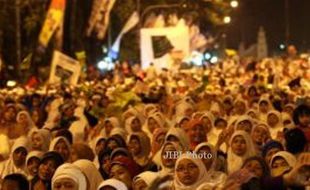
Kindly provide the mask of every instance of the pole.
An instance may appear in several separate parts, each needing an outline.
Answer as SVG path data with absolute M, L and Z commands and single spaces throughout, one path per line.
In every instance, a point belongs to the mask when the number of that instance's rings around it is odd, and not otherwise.
M 285 42 L 287 47 L 289 45 L 290 37 L 290 16 L 289 9 L 290 11 L 289 6 L 289 0 L 285 0 L 285 28 L 286 26 L 285 31 Z

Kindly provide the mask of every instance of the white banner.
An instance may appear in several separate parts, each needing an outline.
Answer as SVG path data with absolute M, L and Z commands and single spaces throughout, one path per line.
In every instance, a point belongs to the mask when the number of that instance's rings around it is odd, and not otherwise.
M 63 82 L 64 83 L 75 86 L 78 82 L 81 71 L 81 66 L 78 61 L 58 51 L 54 51 L 49 81 L 50 84 L 58 84 Z
M 141 29 L 141 36 L 140 34 L 141 41 L 140 46 L 141 56 L 141 60 L 142 68 L 145 69 L 149 67 L 150 63 L 154 63 L 155 68 L 156 67 L 157 71 L 161 71 L 162 68 L 166 68 L 168 69 L 172 67 L 176 59 L 181 60 L 189 56 L 190 49 L 190 45 L 189 28 L 186 26 L 179 26 L 175 27 L 155 28 L 147 28 Z M 169 41 L 173 47 L 172 51 L 159 58 L 156 59 L 154 56 L 152 37 L 156 37 L 157 36 L 165 36 Z
M 117 0 L 95 0 L 93 3 L 91 17 L 90 15 L 89 25 L 86 32 L 87 36 L 91 36 L 92 33 L 95 33 L 98 39 L 103 39 L 105 36 L 109 23 L 110 17 L 110 13 L 116 1 Z

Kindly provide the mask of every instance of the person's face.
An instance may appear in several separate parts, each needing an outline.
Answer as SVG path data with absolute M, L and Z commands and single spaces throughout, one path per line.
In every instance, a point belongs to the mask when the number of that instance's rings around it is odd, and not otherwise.
M 212 127 L 212 123 L 210 119 L 206 117 L 203 117 L 202 120 L 204 126 L 206 127 L 207 131 L 210 131 Z
M 70 151 L 68 146 L 67 145 L 63 140 L 59 140 L 55 146 L 54 150 L 60 154 L 63 158 L 66 162 L 67 161 L 70 155 Z
M 258 163 L 260 162 L 256 160 L 252 160 L 248 162 L 244 165 L 244 169 L 245 168 L 249 171 L 255 175 L 260 178 L 263 177 L 263 169 L 260 163 Z
M 39 120 L 39 112 L 37 111 L 33 111 L 33 112 L 31 116 L 34 123 L 37 123 Z
M 133 190 L 147 190 L 148 188 L 148 187 L 145 181 L 141 179 L 138 180 L 133 183 Z
M 282 175 L 290 169 L 289 165 L 288 164 L 284 159 L 279 157 L 279 158 L 274 159 L 271 167 L 271 173 L 273 177 L 275 177 L 281 175 Z
M 149 118 L 148 123 L 148 127 L 151 133 L 153 133 L 155 129 L 160 127 L 156 120 L 152 118 Z
M 134 118 L 131 124 L 131 127 L 132 131 L 137 132 L 141 130 L 141 124 L 139 119 L 135 118 L 135 120 Z
M 111 149 L 112 150 L 113 150 L 119 147 L 119 146 L 115 140 L 109 140 L 107 144 L 107 147 Z
M 205 127 L 204 126 L 199 124 L 200 125 L 196 125 L 190 129 L 189 134 L 191 142 L 202 143 L 200 142 L 205 142 L 206 140 L 206 136 L 207 132 Z
M 100 151 L 102 151 L 104 148 L 106 143 L 104 139 L 103 139 L 99 140 L 100 141 L 96 144 L 95 151 L 96 155 L 99 155 Z
M 252 89 L 249 89 L 249 95 L 252 97 L 256 95 L 256 90 L 254 88 L 250 88 Z
M 8 108 L 4 115 L 5 120 L 8 121 L 14 121 L 16 117 L 16 112 L 14 108 L 13 107 L 9 107 L 11 108 Z
M 20 114 L 19 118 L 17 122 L 20 124 L 26 124 L 27 125 L 28 124 L 28 120 L 26 115 L 24 114 Z
M 221 129 L 225 129 L 227 126 L 227 122 L 223 120 L 221 120 L 217 123 L 216 128 Z
M 185 110 L 185 116 L 191 117 L 192 113 L 193 115 L 194 110 L 190 108 L 189 108 Z
M 267 119 L 268 125 L 272 127 L 276 125 L 279 121 L 279 118 L 274 114 L 269 114 Z
M 266 163 L 268 163 L 269 164 L 273 155 L 275 155 L 277 152 L 282 151 L 278 148 L 273 148 L 269 150 L 266 154 L 265 159 Z
M 121 181 L 126 184 L 127 188 L 131 189 L 132 187 L 132 177 L 129 172 L 125 167 L 124 167 L 116 164 L 112 166 L 110 173 L 110 177 L 113 178 L 117 179 Z
M 79 158 L 79 157 L 75 149 L 76 148 L 72 148 L 70 152 L 70 162 L 72 163 L 78 160 Z
M 183 119 L 180 123 L 180 128 L 185 129 L 186 126 L 189 121 L 189 119 Z
M 252 111 L 248 113 L 249 116 L 254 119 L 256 118 L 256 114 Z
M 38 173 L 39 163 L 40 165 L 40 160 L 38 158 L 34 157 L 32 159 L 31 157 L 28 161 L 27 165 L 27 169 L 31 176 L 36 176 Z
M 40 99 L 38 98 L 33 98 L 32 103 L 33 106 L 35 107 L 39 106 L 40 102 Z
M 246 143 L 245 139 L 241 136 L 235 136 L 232 142 L 231 146 L 232 150 L 235 154 L 239 156 L 243 156 L 245 154 L 246 150 L 247 146 L 246 148 Z
M 225 112 L 226 111 L 230 111 L 233 107 L 232 103 L 229 101 L 224 101 L 223 105 L 224 107 Z
M 27 154 L 27 150 L 25 148 L 21 147 L 19 148 L 17 148 L 13 153 L 13 159 L 14 165 L 18 167 L 22 167 L 25 163 L 26 158 Z
M 244 120 L 245 121 L 241 121 L 239 124 L 238 122 L 237 129 L 237 130 L 241 130 L 245 131 L 250 134 L 252 129 L 252 125 L 250 121 L 246 120 Z
M 70 117 L 74 115 L 74 110 L 76 110 L 72 107 L 73 108 L 69 108 L 64 111 L 64 115 L 68 117 Z
M 141 151 L 141 146 L 138 138 L 131 138 L 128 145 L 130 153 L 133 155 L 138 155 L 140 154 L 142 150 Z
M 113 128 L 113 126 L 111 122 L 110 121 L 106 121 L 105 124 L 105 130 L 107 135 L 109 136 Z
M 291 116 L 294 110 L 294 108 L 290 106 L 286 106 L 285 108 L 284 106 L 283 112 L 289 113 Z
M 156 142 L 161 145 L 160 148 L 162 146 L 165 140 L 165 134 L 163 134 L 159 135 L 156 139 Z
M 211 167 L 214 160 L 213 158 L 214 154 L 213 156 L 211 150 L 209 147 L 205 146 L 201 148 L 200 148 L 198 152 L 200 154 L 208 155 L 212 155 L 212 157 L 211 158 L 203 157 L 202 160 L 207 170 L 209 170 Z
M 21 190 L 17 181 L 9 180 L 4 180 L 2 184 L 2 190 Z
M 306 126 L 310 125 L 310 115 L 304 114 L 303 114 L 299 116 L 298 119 L 300 123 L 302 126 Z
M 32 136 L 32 148 L 35 150 L 42 150 L 43 141 L 42 137 L 38 134 L 40 133 L 34 133 Z
M 63 178 L 56 180 L 53 185 L 53 190 L 78 190 L 79 188 L 78 189 L 78 184 L 76 182 L 69 178 Z
M 110 157 L 107 155 L 105 157 L 104 155 L 102 162 L 101 160 L 103 170 L 107 173 L 109 172 L 111 165 Z
M 176 159 L 175 159 L 172 157 L 168 157 L 164 156 L 166 155 L 166 152 L 175 152 L 176 150 L 174 146 L 169 144 L 167 144 L 163 149 L 161 156 L 161 159 L 164 166 L 169 168 L 173 168 L 175 165 Z
M 39 169 L 38 174 L 39 178 L 44 181 L 50 181 L 52 177 L 53 176 L 56 169 L 57 169 L 56 167 L 56 163 L 52 160 L 46 160 L 46 161 L 39 165 Z
M 264 101 L 259 104 L 259 108 L 260 112 L 265 113 L 267 113 L 268 109 L 268 103 Z
M 236 101 L 235 107 L 236 113 L 240 115 L 241 115 L 245 114 L 246 110 L 246 105 L 242 102 L 238 101 L 237 103 Z
M 176 175 L 182 184 L 189 186 L 195 183 L 197 180 L 199 176 L 199 172 L 200 172 L 198 167 L 195 163 L 188 159 L 184 159 L 179 162 L 177 167 L 176 168 Z
M 252 138 L 255 143 L 259 145 L 262 145 L 266 138 L 267 138 L 267 134 L 266 130 L 262 127 L 255 127 L 252 134 Z

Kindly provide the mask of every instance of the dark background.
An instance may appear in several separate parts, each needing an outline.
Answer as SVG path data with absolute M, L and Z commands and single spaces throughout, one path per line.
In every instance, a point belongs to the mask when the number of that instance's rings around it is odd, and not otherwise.
M 273 52 L 276 51 L 281 43 L 285 44 L 285 0 L 239 0 L 239 7 L 232 16 L 232 21 L 226 30 L 227 30 L 227 39 L 228 47 L 234 48 L 238 48 L 239 42 L 243 41 L 247 47 L 256 42 L 258 30 L 259 26 L 263 26 L 265 30 L 269 50 Z M 289 0 L 289 7 L 290 43 L 296 45 L 299 50 L 305 51 L 309 50 L 310 42 L 310 0 Z

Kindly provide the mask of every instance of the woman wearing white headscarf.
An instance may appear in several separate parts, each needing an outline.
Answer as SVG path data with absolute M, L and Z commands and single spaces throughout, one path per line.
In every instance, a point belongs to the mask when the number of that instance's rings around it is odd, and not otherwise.
M 267 122 L 267 117 L 268 111 L 274 110 L 273 109 L 273 107 L 269 99 L 265 97 L 261 97 L 258 104 L 259 108 L 258 109 L 258 119 L 263 122 Z
M 27 169 L 27 176 L 28 180 L 31 180 L 37 175 L 39 166 L 40 163 L 44 153 L 41 151 L 33 151 L 29 152 L 26 158 L 26 162 L 25 162 Z
M 30 141 L 31 139 L 31 148 L 32 150 L 36 150 L 45 152 L 49 150 L 50 141 L 51 137 L 51 132 L 47 129 L 38 129 L 34 128 L 30 131 L 29 136 Z
M 63 189 L 61 188 L 65 185 L 63 184 L 70 184 L 70 188 L 67 188 L 67 190 L 87 190 L 87 183 L 85 175 L 82 172 L 78 167 L 72 164 L 66 163 L 57 168 L 57 169 L 54 174 L 52 180 L 52 189 L 54 190 Z
M 133 132 L 142 132 L 146 133 L 142 130 L 142 125 L 143 125 L 140 118 L 136 116 L 128 118 L 125 122 L 125 128 L 128 134 L 132 133 Z
M 180 144 L 184 150 L 190 150 L 190 141 L 188 136 L 183 129 L 179 128 L 171 127 L 167 133 L 165 138 L 165 142 L 175 142 Z
M 110 134 L 113 129 L 116 128 L 120 128 L 121 126 L 119 121 L 118 118 L 114 117 L 111 117 L 109 118 L 104 121 L 104 128 L 101 130 L 100 135 L 105 137 L 109 137 L 112 135 Z
M 288 172 L 296 165 L 297 161 L 296 157 L 292 154 L 288 152 L 284 151 L 279 151 L 281 152 L 277 152 L 271 159 L 271 160 L 269 164 L 271 171 L 271 175 L 274 177 L 276 177 L 284 174 Z
M 102 176 L 101 175 L 96 167 L 92 162 L 88 160 L 82 159 L 83 160 L 79 160 L 73 163 L 76 166 L 83 172 L 86 177 L 87 183 L 87 189 L 85 190 L 96 190 L 97 188 L 103 180 Z
M 36 127 L 30 115 L 27 111 L 21 111 L 17 114 L 16 121 L 17 119 L 17 124 L 14 129 L 15 136 L 17 136 L 18 137 L 27 135 L 30 130 Z
M 194 157 L 188 154 L 182 154 L 178 159 L 175 165 L 175 175 L 173 183 L 173 186 L 175 190 L 192 190 L 196 189 L 203 183 L 207 180 L 207 171 L 203 163 L 200 159 Z
M 214 145 L 215 145 L 218 139 L 218 137 L 222 130 L 214 127 L 215 121 L 214 115 L 210 112 L 207 112 L 200 118 L 207 129 L 208 133 L 207 134 L 208 143 L 209 142 Z
M 152 139 L 153 133 L 155 129 L 159 128 L 163 128 L 164 126 L 163 120 L 157 115 L 153 114 L 149 116 L 146 121 L 142 128 L 144 132 L 148 135 L 149 138 Z
M 256 154 L 254 145 L 250 136 L 247 132 L 239 130 L 239 131 L 234 132 L 230 140 L 230 146 L 228 150 L 227 157 L 228 174 L 230 174 L 240 169 L 241 169 L 242 165 L 245 160 L 246 159 L 252 156 L 255 156 Z
M 110 189 L 117 190 L 128 190 L 127 186 L 121 181 L 120 181 L 116 179 L 112 178 L 113 179 L 109 179 L 103 182 L 98 186 L 97 190 L 106 190 L 103 188 L 107 187 L 105 188 L 109 187 Z
M 180 117 L 180 116 L 184 116 L 191 117 L 191 116 L 194 111 L 194 106 L 188 102 L 184 101 L 180 102 L 179 104 L 177 104 L 175 109 L 176 111 L 175 116 Z
M 28 139 L 24 137 L 19 137 L 21 138 L 16 139 L 11 149 L 11 153 L 9 159 L 1 163 L 0 168 L 0 179 L 2 179 L 7 175 L 15 173 L 19 173 L 24 175 L 27 176 L 26 168 L 26 164 L 25 163 L 27 154 L 29 151 L 29 144 Z
M 156 172 L 145 171 L 145 172 L 140 173 L 138 176 L 134 177 L 133 181 L 133 185 L 134 189 L 148 189 L 159 176 L 160 175 Z
M 251 117 L 247 115 L 244 115 L 240 116 L 238 120 L 236 122 L 234 128 L 235 126 L 235 131 L 240 130 L 246 131 L 247 133 L 251 134 L 251 132 L 253 128 L 253 122 Z
M 269 111 L 267 115 L 267 124 L 268 124 L 270 128 L 269 129 L 272 139 L 276 140 L 278 138 L 278 134 L 282 132 L 283 130 L 283 125 L 282 121 L 281 114 L 280 112 L 273 110 L 275 111 Z
M 95 157 L 93 162 L 95 165 L 98 170 L 99 168 L 99 164 L 98 157 L 101 150 L 102 152 L 105 146 L 106 142 L 107 139 L 103 136 L 99 136 L 97 137 L 92 141 L 89 144 L 95 154 Z
M 213 187 L 222 185 L 224 184 L 227 177 L 228 176 L 224 173 L 219 171 L 217 171 L 218 163 L 217 151 L 215 147 L 212 144 L 208 143 L 204 142 L 206 143 L 201 143 L 195 148 L 194 152 L 197 154 L 203 154 L 205 155 L 202 159 L 207 171 L 207 177 L 205 183 L 204 181 L 205 186 L 207 184 Z
M 70 154 L 71 146 L 68 140 L 64 137 L 60 136 L 61 137 L 56 137 L 55 140 L 54 138 L 50 144 L 49 151 L 55 151 L 57 152 L 63 157 L 64 161 L 64 162 L 68 162 L 70 157 Z
M 268 124 L 261 122 L 254 126 L 251 133 L 252 140 L 256 149 L 256 152 L 259 153 L 262 151 L 262 148 L 265 143 L 271 138 L 270 135 Z

